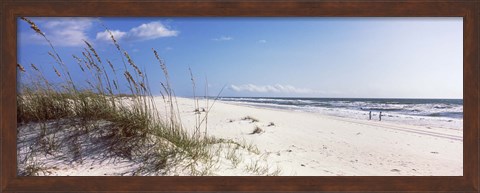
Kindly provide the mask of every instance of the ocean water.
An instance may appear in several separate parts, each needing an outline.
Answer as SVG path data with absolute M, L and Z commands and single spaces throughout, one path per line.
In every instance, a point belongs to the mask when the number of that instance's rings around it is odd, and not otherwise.
M 368 120 L 370 110 L 372 113 L 372 120 L 379 121 L 379 113 L 382 112 L 382 121 L 399 122 L 406 124 L 410 124 L 424 126 L 429 126 L 456 129 L 463 129 L 463 99 L 400 99 L 346 98 L 279 98 L 257 97 L 223 97 L 219 99 L 228 102 L 251 106 L 299 111 L 310 112 L 333 116 Z

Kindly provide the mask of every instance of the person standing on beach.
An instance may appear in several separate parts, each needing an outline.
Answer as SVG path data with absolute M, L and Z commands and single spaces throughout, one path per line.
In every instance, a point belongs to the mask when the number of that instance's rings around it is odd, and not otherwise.
M 379 121 L 381 121 L 382 113 L 381 111 L 379 114 Z
M 371 120 L 372 116 L 372 111 L 369 111 L 369 120 Z

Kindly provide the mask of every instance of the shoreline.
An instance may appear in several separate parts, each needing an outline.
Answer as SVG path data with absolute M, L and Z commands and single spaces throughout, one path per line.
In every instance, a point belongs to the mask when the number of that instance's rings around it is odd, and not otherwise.
M 362 111 L 350 109 L 342 108 L 333 108 L 315 107 L 319 109 L 314 110 L 310 110 L 299 107 L 294 110 L 295 106 L 288 106 L 290 105 L 283 106 L 279 105 L 274 107 L 274 104 L 264 103 L 266 104 L 249 102 L 225 101 L 219 101 L 221 102 L 229 104 L 261 109 L 266 109 L 282 111 L 293 112 L 302 112 L 318 114 L 324 116 L 332 118 L 344 118 L 348 120 L 370 121 L 374 122 L 378 120 L 378 113 L 381 111 L 372 111 L 372 119 L 368 120 L 368 111 Z M 417 115 L 408 115 L 404 114 L 392 113 L 388 111 L 384 111 L 382 117 L 382 122 L 389 122 L 399 124 L 403 124 L 415 126 L 426 127 L 435 127 L 456 130 L 463 130 L 463 117 L 462 119 L 447 117 L 436 117 Z M 191 100 L 191 98 L 185 98 Z

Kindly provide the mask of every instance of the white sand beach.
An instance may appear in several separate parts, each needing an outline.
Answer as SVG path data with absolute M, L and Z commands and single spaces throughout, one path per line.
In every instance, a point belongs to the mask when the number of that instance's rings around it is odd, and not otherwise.
M 360 120 L 327 116 L 313 113 L 251 107 L 217 101 L 209 113 L 208 120 L 208 134 L 223 138 L 238 140 L 245 140 L 256 145 L 261 152 L 268 153 L 268 162 L 278 165 L 282 170 L 282 175 L 315 176 L 411 176 L 431 175 L 436 176 L 461 176 L 463 172 L 463 132 L 459 130 L 440 128 L 413 126 L 374 120 Z M 181 120 L 188 124 L 184 126 L 194 125 L 193 100 L 179 97 L 178 102 L 183 115 Z M 245 116 L 250 116 L 260 120 L 253 123 L 247 120 L 241 120 Z M 259 134 L 251 134 L 256 125 L 265 131 Z M 268 126 L 270 122 L 274 122 L 274 126 Z M 201 100 L 200 105 L 205 104 Z
M 462 130 L 417 126 L 374 120 L 361 120 L 329 116 L 313 113 L 252 107 L 220 101 L 216 101 L 208 115 L 208 122 L 207 135 L 250 144 L 258 148 L 258 153 L 238 152 L 243 157 L 239 158 L 240 164 L 233 164 L 222 155 L 213 166 L 209 166 L 211 171 L 207 175 L 224 175 L 231 176 L 256 174 L 244 169 L 257 164 L 267 167 L 269 171 L 276 169 L 282 171 L 276 175 L 295 176 L 461 176 L 463 172 L 463 134 Z M 105 156 L 105 151 L 86 148 L 83 162 L 65 163 L 56 156 L 40 156 L 37 160 L 46 163 L 49 169 L 43 175 L 75 176 L 136 175 L 128 171 L 140 166 L 130 161 L 113 157 L 107 160 L 98 158 Z M 192 132 L 195 124 L 194 100 L 185 98 L 177 98 L 183 126 Z M 173 171 L 167 175 L 189 175 L 185 170 L 178 167 L 178 171 Z M 162 109 L 162 97 L 156 97 L 157 105 Z M 83 146 L 88 146 L 100 142 L 84 141 Z M 257 125 L 263 132 L 251 134 Z M 200 109 L 205 108 L 205 101 L 199 100 Z M 255 118 L 257 122 L 250 120 L 242 120 L 247 116 Z M 205 116 L 205 111 L 200 113 L 201 117 Z M 204 125 L 201 130 L 205 131 Z

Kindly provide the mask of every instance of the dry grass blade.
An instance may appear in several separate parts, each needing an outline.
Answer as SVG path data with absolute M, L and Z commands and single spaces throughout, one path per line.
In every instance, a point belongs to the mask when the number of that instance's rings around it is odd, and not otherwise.
M 127 59 L 128 63 L 133 67 L 139 76 L 143 77 L 143 75 L 139 68 L 138 67 L 131 58 L 129 54 L 125 51 L 124 50 L 124 54 Z
M 117 91 L 118 89 L 118 88 L 117 84 L 115 80 L 113 80 L 114 87 L 115 87 Z
M 94 55 L 98 62 L 101 63 L 101 60 L 95 49 L 93 47 L 88 41 L 84 40 L 83 40 L 86 45 L 87 45 L 90 50 Z
M 54 67 L 53 68 L 55 72 L 58 77 L 61 77 L 61 75 L 58 70 Z
M 107 62 L 114 73 L 116 72 L 116 71 L 113 65 L 110 60 L 107 60 Z
M 161 68 L 166 77 L 166 79 L 169 79 L 169 77 L 166 65 L 162 59 L 160 59 L 160 58 L 157 51 L 156 50 L 152 48 L 153 51 L 156 59 L 159 61 Z
M 131 75 L 128 71 L 125 71 L 124 74 L 127 80 L 130 81 L 135 85 L 136 85 L 136 83 L 132 76 Z
M 17 63 L 17 67 L 20 71 L 25 72 L 27 71 L 25 69 L 21 64 Z
M 38 28 L 38 27 L 34 22 L 29 19 L 25 17 L 22 17 L 20 18 L 30 24 L 31 29 L 33 29 L 36 33 L 41 35 L 44 36 L 46 35 Z
M 31 67 L 36 71 L 38 72 L 39 70 L 36 66 L 36 64 L 35 66 L 32 62 L 31 65 Z

